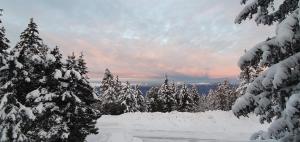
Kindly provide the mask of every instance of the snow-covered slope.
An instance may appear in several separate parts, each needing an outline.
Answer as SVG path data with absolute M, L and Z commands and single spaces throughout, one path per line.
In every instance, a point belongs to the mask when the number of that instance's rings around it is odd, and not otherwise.
M 161 113 L 128 113 L 117 116 L 113 116 L 105 115 L 100 118 L 97 125 L 100 130 L 98 135 L 91 135 L 87 137 L 88 142 L 170 142 L 203 142 L 208 141 L 213 142 L 217 141 L 228 142 L 235 142 L 248 141 L 252 133 L 253 133 L 259 130 L 265 130 L 268 126 L 267 124 L 263 125 L 259 124 L 257 116 L 252 115 L 248 118 L 236 118 L 231 112 L 217 111 L 207 111 L 209 112 L 197 113 L 185 113 L 181 112 Z

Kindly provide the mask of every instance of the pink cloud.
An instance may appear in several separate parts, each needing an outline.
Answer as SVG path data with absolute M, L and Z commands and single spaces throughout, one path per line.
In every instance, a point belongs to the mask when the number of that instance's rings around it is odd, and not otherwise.
M 73 51 L 79 54 L 82 50 L 85 56 L 90 73 L 90 78 L 100 78 L 105 68 L 110 68 L 115 73 L 124 78 L 129 78 L 142 79 L 153 78 L 161 76 L 165 73 L 179 75 L 199 77 L 203 76 L 220 77 L 236 76 L 239 71 L 235 63 L 240 55 L 241 51 L 235 52 L 218 53 L 217 49 L 209 48 L 195 48 L 185 47 L 175 42 L 171 42 L 166 45 L 162 45 L 158 42 L 150 42 L 146 40 L 139 40 L 133 43 L 129 43 L 124 41 L 116 41 L 104 39 L 100 39 L 96 41 L 92 41 L 85 39 L 71 39 L 64 37 L 55 38 L 50 35 L 46 35 L 47 39 L 59 44 L 64 55 L 69 55 Z

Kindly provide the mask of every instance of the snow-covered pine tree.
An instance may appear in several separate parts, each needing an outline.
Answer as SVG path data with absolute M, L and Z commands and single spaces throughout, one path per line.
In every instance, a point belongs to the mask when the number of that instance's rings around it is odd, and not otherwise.
M 78 63 L 78 69 L 80 74 L 87 74 L 88 73 L 85 60 L 84 61 L 84 56 L 82 52 L 81 52 L 79 57 L 77 61 Z
M 125 108 L 124 112 L 142 112 L 146 110 L 146 106 L 144 98 L 142 95 L 142 93 L 139 89 L 137 85 L 133 88 L 131 86 L 129 82 L 127 81 L 125 85 L 124 85 L 120 94 L 120 98 L 119 98 L 122 105 L 125 106 L 126 110 Z
M 162 111 L 163 112 L 170 112 L 176 110 L 176 100 L 174 95 L 175 95 L 171 89 L 168 81 L 168 77 L 166 76 L 164 83 L 162 84 L 158 91 L 158 98 L 160 102 L 164 102 L 162 109 L 161 107 Z
M 205 98 L 205 110 L 216 110 L 216 100 L 215 95 L 216 97 L 215 92 L 214 90 L 210 89 L 209 92 Z
M 35 119 L 30 127 L 30 131 L 28 131 L 27 135 L 30 139 L 30 141 L 66 141 L 70 133 L 68 125 L 67 127 L 67 122 L 64 110 L 60 105 L 68 102 L 62 101 L 61 88 L 62 88 L 59 80 L 62 76 L 62 68 L 59 58 L 57 58 L 59 61 L 57 61 L 54 55 L 49 52 L 46 55 L 45 60 L 41 60 L 45 66 L 42 72 L 44 72 L 44 77 L 40 81 L 40 86 L 26 95 L 26 100 L 27 104 L 30 104 L 30 108 L 32 109 L 33 113 L 36 118 Z
M 188 88 L 187 88 L 186 84 L 183 84 L 181 88 L 179 94 L 181 95 L 179 95 L 181 99 L 180 108 L 179 106 L 178 111 L 185 112 L 190 112 L 194 111 L 196 106 L 195 106 L 194 102 L 194 98 L 191 93 L 190 93 Z
M 101 83 L 100 88 L 100 92 L 101 94 L 105 92 L 108 88 L 114 85 L 114 77 L 112 73 L 111 73 L 109 69 L 105 69 L 104 75 L 102 80 Z
M 224 82 L 218 84 L 216 89 L 214 90 L 210 90 L 210 91 L 206 99 L 206 100 L 208 104 L 208 110 L 222 110 L 226 111 L 231 110 L 232 104 L 233 104 L 237 97 L 236 95 L 235 88 L 232 87 L 226 79 Z
M 227 93 L 226 95 L 227 84 L 228 84 L 226 80 L 224 83 L 219 83 L 216 89 L 213 94 L 214 96 L 213 95 L 214 106 L 211 106 L 215 109 L 213 110 L 226 110 L 226 103 L 227 105 L 226 99 L 227 101 L 226 97 Z
M 259 65 L 254 65 L 256 66 L 248 66 L 246 67 L 242 70 L 241 71 L 239 77 L 239 83 L 240 81 L 239 85 L 236 90 L 238 96 L 241 96 L 245 94 L 247 87 L 251 82 L 253 82 L 256 77 L 258 77 L 258 75 L 262 73 L 263 69 L 264 68 L 257 66 Z M 245 52 L 246 54 L 246 51 Z
M 7 49 L 9 48 L 9 41 L 6 37 L 5 33 L 5 29 L 3 25 L 2 26 L 2 21 L 0 18 L 0 53 L 2 53 Z M 0 9 L 0 16 L 1 18 L 2 14 L 3 9 Z
M 183 84 L 178 94 L 177 96 L 176 94 L 177 106 L 178 104 L 177 109 L 178 111 L 187 112 L 193 112 L 197 111 L 198 106 L 199 96 L 197 89 L 193 86 L 192 88 L 187 88 L 189 87 L 185 84 Z
M 158 87 L 152 87 L 147 91 L 146 95 L 146 99 L 147 109 L 149 112 L 163 112 L 162 107 L 163 109 L 164 102 L 161 98 L 160 100 L 158 93 L 159 89 Z
M 248 17 L 251 19 L 253 14 L 257 14 L 255 21 L 259 24 L 267 24 L 269 25 L 275 22 L 279 22 L 276 29 L 276 36 L 268 39 L 258 44 L 243 55 L 239 61 L 239 66 L 242 71 L 253 66 L 258 66 L 266 68 L 264 72 L 254 79 L 254 81 L 249 84 L 244 95 L 239 98 L 235 103 L 233 107 L 233 113 L 238 117 L 247 115 L 248 113 L 253 112 L 260 116 L 261 122 L 271 122 L 271 125 L 267 133 L 259 135 L 255 134 L 253 138 L 268 139 L 266 138 L 279 139 L 283 141 L 300 141 L 300 117 L 299 113 L 300 109 L 299 85 L 300 77 L 300 55 L 299 51 L 300 40 L 299 35 L 300 31 L 299 18 L 299 0 L 284 0 L 275 11 L 270 11 L 269 7 L 273 5 L 273 1 L 267 0 L 256 0 L 250 3 L 246 3 L 248 0 L 243 0 L 241 4 L 247 4 L 237 17 L 235 21 L 236 23 L 240 23 Z
M 119 94 L 120 94 L 123 87 L 122 82 L 120 81 L 118 76 L 116 76 L 116 77 L 113 81 L 116 93 Z
M 71 70 L 71 69 L 75 69 L 78 70 L 78 66 L 76 65 L 78 65 L 76 59 L 76 57 L 73 51 L 72 54 L 73 55 L 69 55 L 66 60 L 66 66 L 65 64 L 66 69 Z
M 135 85 L 134 90 L 135 95 L 137 98 L 138 111 L 142 112 L 146 112 L 147 110 L 147 106 L 144 96 L 142 94 L 141 90 L 139 89 L 139 85 Z
M 35 117 L 31 108 L 30 107 L 31 104 L 26 97 L 27 94 L 41 86 L 41 83 L 43 83 L 45 66 L 43 61 L 47 58 L 40 49 L 44 48 L 41 40 L 38 35 L 37 26 L 31 18 L 30 22 L 24 32 L 21 33 L 20 40 L 16 46 L 11 52 L 6 68 L 2 68 L 1 73 L 2 71 L 6 72 L 5 77 L 6 83 L 0 88 L 3 94 L 0 110 L 2 113 L 0 130 L 2 137 L 3 141 L 31 141 L 28 135 L 30 132 L 32 127 L 33 121 Z
M 66 122 L 67 129 L 69 133 L 66 139 L 68 141 L 84 141 L 86 136 L 90 134 L 97 134 L 97 128 L 95 127 L 96 121 L 100 116 L 99 111 L 92 108 L 90 105 L 96 101 L 97 97 L 93 92 L 93 88 L 89 84 L 88 79 L 84 77 L 87 75 L 82 72 L 80 73 L 79 69 L 83 68 L 72 55 L 68 59 L 64 70 L 63 71 L 63 77 L 59 80 L 61 84 L 61 89 L 60 93 L 61 95 L 60 99 L 62 100 L 58 103 L 60 110 L 62 110 L 61 114 L 63 114 L 63 122 Z
M 8 54 L 6 50 L 9 48 L 9 40 L 6 38 L 5 33 L 5 29 L 3 25 L 2 26 L 2 21 L 0 18 L 0 68 L 5 67 L 3 66 L 7 65 L 7 58 Z M 1 12 L 4 10 L 0 9 L 0 16 L 1 18 L 2 14 Z
M 188 88 L 188 92 L 190 97 L 192 101 L 192 103 L 188 105 L 192 106 L 190 108 L 192 109 L 188 110 L 191 112 L 195 112 L 200 110 L 198 109 L 203 109 L 198 107 L 200 107 L 199 102 L 200 104 L 200 97 L 198 91 L 197 86 L 193 85 L 192 86 L 191 88 Z
M 86 80 L 74 72 L 60 66 L 63 63 L 58 63 L 60 52 L 54 53 L 49 51 L 47 47 L 41 41 L 38 35 L 37 26 L 31 19 L 27 29 L 21 35 L 20 41 L 14 49 L 13 47 L 6 70 L 8 70 L 7 81 L 1 88 L 1 94 L 2 96 L 0 106 L 0 127 L 1 141 L 17 142 L 30 141 L 84 141 L 86 135 L 92 133 L 96 133 L 95 123 L 97 118 L 99 117 L 99 113 L 89 108 L 88 103 L 95 99 L 91 97 L 91 88 Z M 62 72 L 64 72 L 64 78 L 62 78 Z M 77 79 L 71 79 L 76 75 Z
M 135 92 L 134 91 L 131 87 L 130 83 L 127 81 L 125 85 L 123 87 L 120 95 L 120 99 L 119 97 L 122 106 L 124 106 L 125 110 L 123 111 L 124 113 L 129 112 L 134 112 L 138 111 L 137 98 L 137 96 L 135 96 Z
M 100 89 L 100 93 L 99 97 L 101 102 L 101 106 L 100 109 L 102 113 L 107 114 L 118 115 L 124 113 L 123 111 L 126 109 L 124 105 L 121 105 L 120 96 L 122 86 L 120 81 L 119 81 L 117 76 L 116 80 L 113 75 L 109 70 L 110 69 L 106 69 L 104 75 L 104 76 L 101 82 Z
M 62 54 L 61 54 L 59 49 L 56 45 L 56 47 L 50 51 L 50 55 L 51 53 L 55 58 L 55 62 L 52 64 L 54 69 L 59 69 L 63 66 L 62 59 Z
M 206 99 L 207 95 L 205 95 L 201 94 L 200 96 L 199 94 L 199 99 L 198 103 L 197 112 L 203 112 L 207 110 L 207 103 Z
M 229 84 L 228 85 L 227 87 L 229 87 L 225 90 L 227 90 L 226 93 L 226 106 L 225 110 L 228 111 L 228 110 L 232 110 L 232 107 L 234 103 L 237 99 L 239 94 L 238 93 L 236 90 L 236 88 Z

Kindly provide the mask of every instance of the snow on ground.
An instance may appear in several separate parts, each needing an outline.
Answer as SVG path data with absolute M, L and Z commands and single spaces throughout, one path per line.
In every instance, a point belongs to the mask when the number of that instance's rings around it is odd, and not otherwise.
M 248 119 L 243 117 L 239 119 L 234 116 L 232 112 L 216 111 L 207 111 L 209 112 L 191 113 L 180 112 L 162 113 L 157 112 L 155 113 L 128 113 L 117 116 L 103 115 L 98 121 L 97 126 L 99 129 L 99 135 L 90 135 L 86 138 L 88 142 L 247 142 L 252 134 L 260 130 L 267 130 L 268 124 L 261 125 L 258 121 L 257 117 L 251 114 Z

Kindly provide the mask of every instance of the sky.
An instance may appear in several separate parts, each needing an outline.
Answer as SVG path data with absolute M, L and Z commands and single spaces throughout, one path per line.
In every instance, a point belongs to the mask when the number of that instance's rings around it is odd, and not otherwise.
M 147 82 L 163 79 L 166 73 L 173 81 L 203 83 L 217 81 L 221 79 L 237 79 L 240 70 L 237 65 L 238 59 L 243 53 L 245 49 L 249 49 L 258 43 L 274 35 L 274 27 L 269 27 L 260 25 L 256 25 L 253 21 L 247 21 L 241 24 L 235 24 L 234 19 L 243 7 L 238 0 L 83 0 L 0 0 L 1 5 L 0 8 L 4 9 L 2 20 L 6 29 L 7 35 L 11 42 L 12 47 L 18 42 L 20 33 L 25 29 L 31 16 L 38 25 L 40 34 L 44 42 L 51 48 L 59 46 L 65 58 L 73 52 L 78 55 L 81 51 L 85 56 L 89 72 L 89 77 L 93 80 L 101 80 L 105 69 L 108 68 L 115 74 L 119 75 L 121 79 L 126 80 L 140 82 Z

